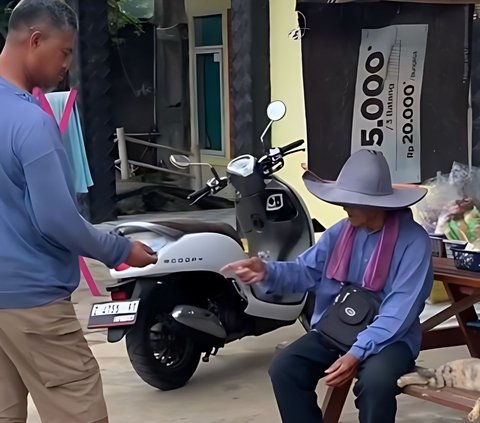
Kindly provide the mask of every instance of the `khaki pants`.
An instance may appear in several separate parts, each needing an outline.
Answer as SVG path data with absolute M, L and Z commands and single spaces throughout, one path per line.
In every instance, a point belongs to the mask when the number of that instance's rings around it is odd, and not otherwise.
M 27 394 L 30 393 L 43 423 L 93 423 L 107 420 L 107 411 L 103 395 L 102 383 L 98 365 L 84 337 L 71 301 L 61 301 L 47 306 L 30 309 L 0 310 L 0 423 L 22 423 L 26 421 L 27 413 Z

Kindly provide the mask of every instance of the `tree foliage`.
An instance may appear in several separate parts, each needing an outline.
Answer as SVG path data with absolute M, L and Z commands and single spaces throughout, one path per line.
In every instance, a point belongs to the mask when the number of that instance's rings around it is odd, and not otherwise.
M 125 0 L 107 0 L 109 8 L 109 15 L 108 17 L 110 34 L 113 42 L 120 43 L 124 40 L 119 37 L 120 30 L 128 26 L 132 26 L 134 30 L 135 34 L 140 35 L 143 31 L 140 20 L 136 17 L 129 13 L 124 6 Z

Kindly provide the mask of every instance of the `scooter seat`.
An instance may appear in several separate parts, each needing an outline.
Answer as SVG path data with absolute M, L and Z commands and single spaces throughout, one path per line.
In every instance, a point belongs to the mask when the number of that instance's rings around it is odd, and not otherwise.
M 205 222 L 203 221 L 192 219 L 179 219 L 172 221 L 161 221 L 151 222 L 153 223 L 171 228 L 181 232 L 184 234 L 190 234 L 208 232 L 223 234 L 233 239 L 243 248 L 242 242 L 238 234 L 231 225 L 224 223 Z

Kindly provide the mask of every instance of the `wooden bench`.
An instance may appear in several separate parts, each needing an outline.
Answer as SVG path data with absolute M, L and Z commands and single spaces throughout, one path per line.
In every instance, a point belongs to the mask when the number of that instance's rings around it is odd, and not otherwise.
M 475 405 L 476 401 L 480 396 L 479 392 L 463 390 L 464 389 L 450 388 L 437 389 L 416 385 L 411 385 L 403 389 L 403 393 L 420 399 L 432 402 L 437 404 L 469 413 Z
M 441 329 L 430 329 L 436 326 L 436 320 L 442 321 L 445 314 L 451 314 L 452 305 L 447 308 L 439 312 L 439 313 L 423 322 L 422 326 L 426 327 L 427 331 L 423 334 L 422 350 L 427 350 L 441 348 L 451 346 L 465 345 L 465 339 L 458 324 L 452 326 L 446 325 Z M 325 423 L 339 423 L 341 414 L 348 395 L 354 381 L 350 381 L 340 387 L 334 388 L 328 388 L 327 392 L 323 400 L 322 409 Z M 403 393 L 411 395 L 410 388 Z M 478 301 L 478 297 L 473 298 L 468 301 Z M 479 392 L 477 397 L 480 396 Z
M 462 389 L 445 387 L 440 389 L 419 385 L 408 385 L 402 391 L 402 393 L 411 396 L 427 401 L 451 408 L 469 413 L 471 412 L 480 396 L 480 392 L 466 390 Z
M 454 409 L 470 413 L 475 405 L 478 398 L 480 398 L 480 392 L 466 390 L 454 388 L 445 388 L 439 389 L 427 387 L 419 385 L 412 385 L 405 387 L 402 391 L 403 394 L 415 397 L 423 400 L 428 401 Z M 325 397 L 323 409 L 324 411 L 324 423 L 337 423 L 341 414 L 346 396 L 348 395 L 353 380 L 341 387 L 333 389 L 329 389 Z M 338 404 L 338 407 L 332 407 L 331 403 Z M 330 408 L 325 405 L 330 403 Z

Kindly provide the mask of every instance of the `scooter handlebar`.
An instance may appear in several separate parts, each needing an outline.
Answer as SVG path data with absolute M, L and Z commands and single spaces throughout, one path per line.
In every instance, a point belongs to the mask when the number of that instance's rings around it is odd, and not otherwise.
M 280 147 L 279 149 L 282 155 L 283 155 L 292 150 L 300 146 L 304 143 L 304 140 L 302 139 L 295 141 L 283 147 Z

